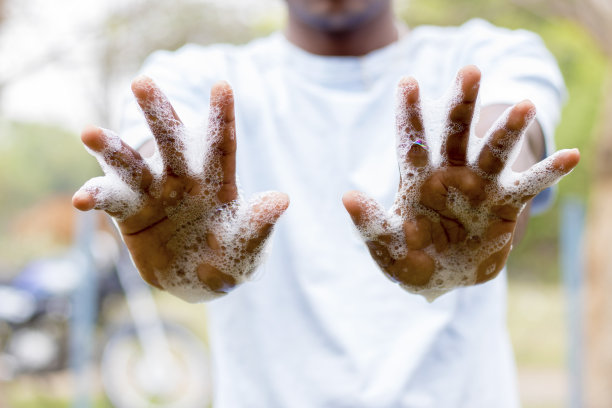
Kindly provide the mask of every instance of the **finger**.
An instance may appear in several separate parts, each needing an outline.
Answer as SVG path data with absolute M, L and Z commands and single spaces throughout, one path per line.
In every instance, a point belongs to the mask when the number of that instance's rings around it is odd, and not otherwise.
M 344 194 L 342 199 L 345 207 L 357 229 L 361 235 L 367 246 L 371 256 L 381 269 L 390 277 L 395 280 L 392 275 L 389 275 L 387 269 L 395 264 L 396 260 L 391 252 L 391 247 L 396 243 L 397 236 L 390 231 L 390 225 L 387 214 L 384 209 L 377 201 L 358 191 L 351 191 Z
M 180 136 L 184 133 L 184 127 L 170 103 L 166 97 L 150 78 L 142 76 L 136 79 L 132 84 L 132 90 L 134 94 L 157 143 L 166 171 L 170 172 L 177 175 L 185 175 L 188 169 L 185 158 L 183 154 L 184 146 Z
M 118 177 L 132 188 L 146 191 L 152 183 L 153 177 L 151 172 L 139 153 L 123 142 L 114 132 L 93 126 L 89 126 L 82 131 L 81 138 L 84 144 L 95 153 L 95 157 L 107 164 L 118 176 Z
M 219 168 L 220 189 L 217 194 L 219 200 L 223 203 L 233 200 L 237 197 L 237 189 L 235 176 L 236 168 L 236 149 L 234 99 L 232 88 L 227 82 L 221 81 L 214 85 L 211 91 L 208 133 L 211 152 Z
M 274 226 L 278 219 L 285 211 L 288 207 L 289 203 L 289 198 L 286 194 L 275 192 L 268 192 L 257 198 L 250 203 L 248 212 L 250 229 L 247 234 L 245 248 L 247 252 L 252 253 L 258 252 L 272 232 Z
M 81 211 L 88 211 L 94 209 L 96 203 L 94 198 L 91 194 L 86 191 L 79 190 L 73 195 L 72 199 L 72 203 L 75 208 Z
M 519 179 L 515 184 L 522 202 L 526 202 L 541 191 L 553 185 L 566 175 L 578 164 L 580 157 L 579 149 L 569 149 L 559 151 L 546 159 L 541 161 L 522 173 Z
M 342 198 L 343 203 L 353 222 L 366 241 L 371 240 L 380 240 L 382 236 L 388 235 L 387 229 L 388 227 L 387 215 L 383 207 L 375 200 L 360 192 L 356 191 L 351 191 L 344 194 Z
M 102 177 L 96 177 L 87 181 L 74 195 L 72 199 L 73 205 L 78 209 L 82 211 L 88 211 L 92 209 L 102 210 L 119 220 L 123 220 L 132 215 L 141 206 L 141 196 L 136 192 L 123 184 L 117 184 L 117 179 L 113 180 L 112 177 L 106 176 Z
M 468 65 L 460 70 L 457 75 L 456 83 L 457 91 L 456 99 L 451 102 L 448 119 L 446 124 L 447 128 L 446 140 L 442 148 L 442 156 L 452 165 L 462 166 L 466 164 L 468 140 L 480 83 L 481 74 L 478 68 L 472 65 Z
M 497 175 L 503 170 L 507 163 L 511 153 L 529 125 L 533 121 L 536 112 L 535 107 L 530 101 L 523 101 L 506 111 L 499 120 L 492 128 L 493 130 L 487 135 L 485 143 L 480 153 L 478 160 L 478 167 L 486 173 L 493 175 Z
M 396 111 L 396 130 L 398 139 L 397 146 L 399 156 L 404 159 L 406 163 L 414 167 L 422 167 L 427 165 L 429 160 L 426 140 L 420 104 L 419 87 L 417 81 L 413 78 L 403 78 L 399 81 L 397 94 L 398 104 Z

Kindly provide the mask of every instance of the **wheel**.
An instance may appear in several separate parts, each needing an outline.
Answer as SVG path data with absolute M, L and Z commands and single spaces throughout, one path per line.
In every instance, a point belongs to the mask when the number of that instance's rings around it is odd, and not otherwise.
M 169 361 L 147 360 L 133 326 L 127 326 L 113 333 L 103 350 L 100 369 L 104 388 L 109 399 L 115 408 L 159 408 L 163 407 L 182 408 L 198 408 L 209 407 L 211 400 L 211 392 L 208 354 L 202 342 L 191 332 L 176 325 L 163 323 L 169 348 Z

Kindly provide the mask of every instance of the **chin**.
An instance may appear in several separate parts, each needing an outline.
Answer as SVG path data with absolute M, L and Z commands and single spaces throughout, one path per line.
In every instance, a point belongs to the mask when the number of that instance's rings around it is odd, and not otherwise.
M 351 31 L 358 28 L 362 25 L 367 23 L 389 7 L 391 0 L 287 0 L 289 11 L 296 17 L 304 23 L 318 30 L 329 32 L 340 32 Z

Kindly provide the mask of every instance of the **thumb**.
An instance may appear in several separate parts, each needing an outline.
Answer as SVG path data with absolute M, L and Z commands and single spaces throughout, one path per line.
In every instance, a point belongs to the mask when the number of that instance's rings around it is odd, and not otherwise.
M 389 225 L 388 217 L 384 208 L 375 200 L 363 193 L 356 191 L 349 191 L 343 195 L 342 199 L 343 203 L 353 222 L 365 240 L 373 239 L 387 234 Z
M 286 194 L 277 192 L 269 192 L 259 195 L 250 201 L 247 212 L 247 216 L 249 228 L 247 234 L 245 248 L 247 252 L 251 253 L 256 252 L 270 235 L 276 222 L 289 206 L 289 198 Z

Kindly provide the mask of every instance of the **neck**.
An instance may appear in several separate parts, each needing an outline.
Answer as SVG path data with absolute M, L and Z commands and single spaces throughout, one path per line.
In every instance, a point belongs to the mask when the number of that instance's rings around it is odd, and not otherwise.
M 330 56 L 361 56 L 390 44 L 398 39 L 398 31 L 395 24 L 395 19 L 390 6 L 376 17 L 356 27 L 344 30 L 333 31 L 316 28 L 300 19 L 290 10 L 286 32 L 286 36 L 289 41 L 306 51 L 314 54 Z

